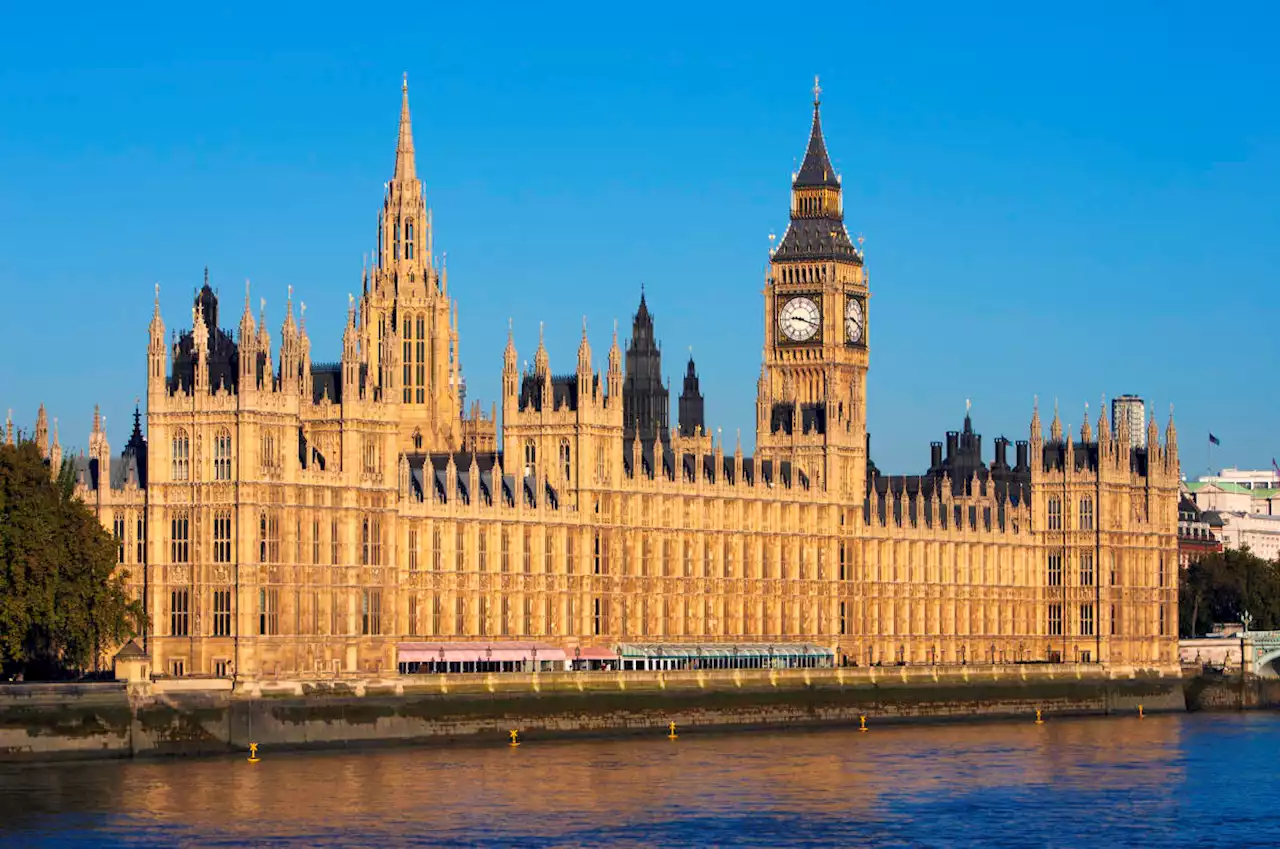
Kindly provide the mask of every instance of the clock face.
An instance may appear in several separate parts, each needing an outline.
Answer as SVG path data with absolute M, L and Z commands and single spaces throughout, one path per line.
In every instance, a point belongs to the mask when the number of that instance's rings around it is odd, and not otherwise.
M 845 316 L 845 327 L 847 341 L 851 343 L 859 343 L 863 340 L 864 330 L 864 315 L 862 302 L 856 298 L 850 297 L 846 303 Z
M 819 332 L 821 319 L 819 307 L 811 298 L 802 296 L 793 298 L 786 302 L 779 313 L 778 321 L 779 329 L 788 340 L 795 342 L 802 342 L 810 340 Z

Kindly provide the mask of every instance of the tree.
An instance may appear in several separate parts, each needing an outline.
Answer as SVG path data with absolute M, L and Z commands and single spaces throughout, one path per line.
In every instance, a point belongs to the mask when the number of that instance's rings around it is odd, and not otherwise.
M 1237 622 L 1246 610 L 1254 617 L 1252 627 L 1259 630 L 1280 630 L 1280 563 L 1266 560 L 1254 554 L 1246 547 L 1213 554 L 1193 563 L 1180 575 L 1179 602 L 1180 635 L 1185 637 L 1207 633 L 1214 622 Z
M 145 617 L 141 603 L 130 598 L 126 588 L 127 572 L 116 567 L 116 544 L 86 505 L 74 497 L 74 478 L 70 462 L 64 464 L 55 481 L 34 443 L 25 442 L 15 446 L 0 445 L 0 666 L 7 677 L 19 671 L 29 678 L 63 677 L 92 667 L 100 654 L 139 634 Z

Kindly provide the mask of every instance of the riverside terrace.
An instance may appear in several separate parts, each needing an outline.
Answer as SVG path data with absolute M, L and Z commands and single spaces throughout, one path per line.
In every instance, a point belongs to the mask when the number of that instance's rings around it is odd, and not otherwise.
M 637 643 L 619 644 L 615 651 L 602 648 L 575 648 L 571 653 L 550 643 L 501 641 L 497 643 L 466 642 L 402 643 L 398 646 L 398 670 L 402 674 L 581 671 L 592 670 L 687 670 L 828 668 L 836 666 L 834 651 L 811 643 L 787 643 L 771 644 L 749 643 L 681 644 Z

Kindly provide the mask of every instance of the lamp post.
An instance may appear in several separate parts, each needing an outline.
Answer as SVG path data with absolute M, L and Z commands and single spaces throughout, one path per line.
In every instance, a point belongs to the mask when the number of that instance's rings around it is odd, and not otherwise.
M 774 668 L 774 648 L 771 643 L 768 647 L 769 664 L 769 668 L 772 669 Z
M 575 647 L 574 654 L 575 657 L 574 666 L 575 671 L 580 670 L 581 647 Z
M 445 651 L 442 645 L 439 651 L 439 660 L 441 668 L 437 671 L 443 672 L 447 671 L 444 666 L 445 660 Z
M 1245 676 L 1246 669 L 1245 660 L 1245 644 L 1250 624 L 1253 620 L 1252 615 L 1246 610 L 1242 613 L 1241 618 L 1243 625 L 1243 630 L 1241 634 L 1241 652 L 1240 656 L 1242 681 Z
M 990 646 L 991 656 L 991 663 L 994 665 L 996 662 L 996 648 L 994 643 Z
M 960 647 L 960 659 L 961 665 L 967 665 L 967 645 L 962 644 Z
M 537 650 L 536 645 L 531 650 L 533 665 L 533 671 L 536 672 L 538 671 L 537 655 Z
M 491 665 L 492 650 L 491 645 L 486 647 L 485 653 L 486 661 L 486 667 L 492 666 Z M 491 671 L 490 669 L 486 668 L 486 671 Z

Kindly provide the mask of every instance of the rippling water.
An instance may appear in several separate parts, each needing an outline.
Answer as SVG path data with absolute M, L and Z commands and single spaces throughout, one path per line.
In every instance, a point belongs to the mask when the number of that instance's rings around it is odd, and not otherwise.
M 314 754 L 264 753 L 259 765 L 235 758 L 0 767 L 0 845 L 98 845 L 779 846 L 1280 846 L 1280 714 L 1220 715 L 1109 718 L 967 725 L 872 728 L 866 735 L 847 730 L 710 734 L 606 741 L 526 743 L 519 747 L 429 747 Z

